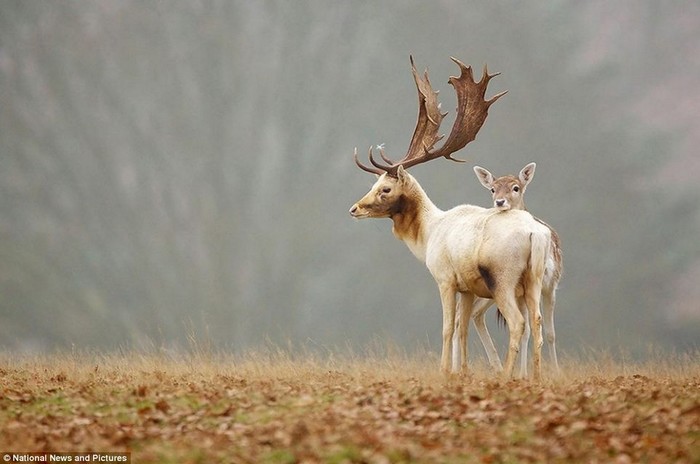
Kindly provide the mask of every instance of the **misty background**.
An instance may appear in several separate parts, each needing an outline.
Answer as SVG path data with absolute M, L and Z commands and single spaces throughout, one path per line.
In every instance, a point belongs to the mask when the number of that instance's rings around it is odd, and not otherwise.
M 474 66 L 478 77 L 484 64 L 503 74 L 492 81 L 487 96 L 508 89 L 509 93 L 494 105 L 476 141 L 457 154 L 466 164 L 437 160 L 410 170 L 443 210 L 464 202 L 490 206 L 490 195 L 476 180 L 471 166 L 483 165 L 496 175 L 514 174 L 532 160 L 538 167 L 527 194 L 528 209 L 557 229 L 563 241 L 564 269 L 555 315 L 559 348 L 564 354 L 598 348 L 642 354 L 651 346 L 682 351 L 697 348 L 700 332 L 700 63 L 700 3 L 693 1 L 560 1 L 538 2 L 480 1 L 133 1 L 111 0 L 0 3 L 0 349 L 15 351 L 43 351 L 68 348 L 185 347 L 193 338 L 234 353 L 272 343 L 322 347 L 360 347 L 384 339 L 410 350 L 424 345 L 440 350 L 441 312 L 437 288 L 428 271 L 391 232 L 391 220 L 352 221 L 347 211 L 375 180 L 352 163 L 352 152 L 383 142 L 390 157 L 404 156 L 417 116 L 417 100 L 408 57 L 412 54 L 420 71 L 427 66 L 447 116 L 441 132 L 450 132 L 456 101 L 447 77 L 459 72 L 450 55 Z M 503 339 L 490 314 L 489 325 Z

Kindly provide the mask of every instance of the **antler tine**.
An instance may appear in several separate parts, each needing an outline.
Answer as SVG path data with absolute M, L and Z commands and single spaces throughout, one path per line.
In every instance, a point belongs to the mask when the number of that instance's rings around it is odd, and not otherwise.
M 384 171 L 366 166 L 361 163 L 358 158 L 357 149 L 355 146 L 354 155 L 354 160 L 357 166 L 361 169 L 367 172 L 379 175 L 381 175 Z M 370 160 L 371 158 L 371 146 L 370 148 Z
M 395 168 L 393 165 L 386 166 L 379 163 L 373 158 L 373 155 L 372 146 L 370 146 L 368 154 L 369 159 L 372 165 L 381 170 L 381 172 L 388 172 L 393 171 L 391 170 Z M 380 149 L 380 153 L 384 150 Z M 384 159 L 383 155 L 382 158 Z
M 498 76 L 502 73 L 498 72 L 491 74 L 488 73 L 488 69 L 485 63 L 482 76 L 482 81 L 486 80 L 485 81 L 484 86 L 484 94 L 485 96 L 485 91 L 489 81 L 494 77 Z M 508 92 L 508 90 L 501 92 L 496 95 L 490 99 L 486 101 L 487 105 L 490 107 L 496 101 Z M 480 86 L 482 82 L 480 80 L 479 84 Z
M 489 107 L 494 103 L 500 98 L 509 92 L 506 90 L 504 91 L 499 93 L 490 99 L 486 101 L 486 102 Z
M 395 163 L 395 162 L 386 156 L 384 151 L 383 147 L 379 146 L 380 155 L 383 160 L 390 165 L 396 164 Z

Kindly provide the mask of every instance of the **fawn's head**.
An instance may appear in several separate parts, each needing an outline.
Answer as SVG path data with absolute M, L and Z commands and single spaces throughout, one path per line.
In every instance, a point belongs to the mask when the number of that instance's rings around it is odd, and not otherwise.
M 524 196 L 527 186 L 531 181 L 534 176 L 536 165 L 534 162 L 525 166 L 517 176 L 508 175 L 495 178 L 487 169 L 477 166 L 474 167 L 474 171 L 481 184 L 492 193 L 493 202 L 493 206 L 502 211 L 506 211 L 512 209 L 518 209 L 525 210 Z

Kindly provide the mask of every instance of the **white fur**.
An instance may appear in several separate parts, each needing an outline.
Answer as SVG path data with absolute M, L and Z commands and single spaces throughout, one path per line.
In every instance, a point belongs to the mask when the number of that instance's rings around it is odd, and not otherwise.
M 562 270 L 561 253 L 555 231 L 548 226 L 552 237 L 547 247 L 545 267 L 541 297 L 544 316 L 544 328 L 551 362 L 555 370 L 559 370 L 555 341 L 554 316 L 554 308 L 556 300 L 556 292 Z M 495 178 L 487 169 L 477 166 L 473 168 L 478 179 L 483 186 L 492 192 L 493 199 L 505 199 L 505 206 L 502 210 L 525 210 L 524 197 L 525 189 L 534 176 L 536 164 L 531 162 L 521 170 L 517 178 L 513 176 L 506 176 Z M 486 352 L 490 365 L 497 370 L 502 370 L 501 362 L 484 320 L 485 311 L 495 302 L 490 299 L 477 298 L 474 303 L 472 315 L 477 332 Z M 527 376 L 527 352 L 530 330 L 527 317 L 525 319 L 525 329 L 520 352 L 520 371 L 519 376 L 523 377 Z M 453 343 L 453 370 L 458 370 L 460 361 L 459 355 L 460 351 L 457 339 Z M 518 185 L 520 192 L 513 192 L 513 185 Z M 462 320 L 458 318 L 457 324 L 459 328 L 462 324 Z M 520 308 L 524 315 L 525 309 Z
M 399 167 L 397 178 L 383 174 L 367 194 L 351 208 L 350 213 L 357 218 L 373 218 L 390 217 L 394 223 L 393 231 L 396 237 L 403 241 L 420 261 L 424 261 L 438 286 L 442 303 L 443 319 L 441 369 L 448 373 L 452 363 L 451 345 L 454 337 L 456 313 L 458 309 L 462 320 L 469 321 L 475 297 L 493 298 L 498 304 L 510 330 L 509 349 L 505 364 L 505 374 L 511 376 L 525 327 L 525 323 L 521 308 L 527 307 L 531 325 L 535 335 L 533 358 L 535 362 L 535 374 L 539 377 L 541 339 L 539 305 L 545 261 L 545 250 L 550 238 L 550 231 L 525 211 L 516 210 L 505 212 L 465 204 L 443 212 L 433 204 L 415 179 Z M 466 369 L 468 324 L 461 324 L 458 335 L 461 361 L 460 369 Z M 493 292 L 489 289 L 480 269 L 486 269 L 494 282 Z M 396 205 L 404 205 L 402 210 Z

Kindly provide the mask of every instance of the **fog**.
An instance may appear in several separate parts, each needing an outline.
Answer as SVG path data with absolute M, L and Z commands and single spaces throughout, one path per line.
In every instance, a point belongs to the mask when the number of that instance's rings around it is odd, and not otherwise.
M 490 205 L 490 196 L 473 175 L 475 163 L 499 175 L 518 172 L 527 162 L 537 161 L 537 172 L 526 193 L 529 210 L 555 227 L 563 241 L 564 268 L 555 315 L 559 349 L 566 354 L 595 349 L 644 355 L 651 347 L 683 351 L 697 348 L 700 332 L 700 155 L 700 5 L 696 2 L 623 1 L 465 2 L 461 0 L 364 2 L 280 1 L 178 1 L 156 2 L 95 0 L 38 2 L 0 2 L 0 343 L 3 350 L 38 352 L 58 349 L 177 348 L 196 342 L 234 353 L 271 343 L 325 350 L 390 343 L 407 350 L 439 347 L 441 312 L 437 288 L 428 271 L 391 232 L 390 219 L 354 221 L 347 212 L 375 180 L 352 162 L 353 149 L 384 143 L 389 157 L 403 157 L 413 131 L 418 107 L 408 55 L 429 72 L 446 111 L 443 133 L 451 127 L 456 98 L 446 79 L 459 71 L 449 57 L 502 74 L 490 82 L 489 95 L 510 91 L 493 106 L 478 138 L 455 156 L 469 161 L 458 165 L 442 159 L 410 169 L 435 203 L 444 209 L 463 203 Z

